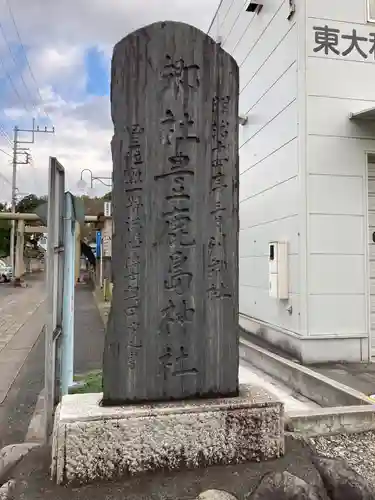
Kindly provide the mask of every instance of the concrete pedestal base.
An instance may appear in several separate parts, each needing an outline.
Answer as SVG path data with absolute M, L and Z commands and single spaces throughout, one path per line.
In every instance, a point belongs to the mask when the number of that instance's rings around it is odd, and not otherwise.
M 56 412 L 53 441 L 52 476 L 57 483 L 76 482 L 84 483 L 101 479 L 111 479 L 124 475 L 164 469 L 190 468 L 218 464 L 227 464 L 248 461 L 260 461 L 280 457 L 284 452 L 284 411 L 283 404 L 274 400 L 267 392 L 260 388 L 241 386 L 239 397 L 223 399 L 201 400 L 118 407 L 100 407 L 101 394 L 68 395 L 64 397 Z

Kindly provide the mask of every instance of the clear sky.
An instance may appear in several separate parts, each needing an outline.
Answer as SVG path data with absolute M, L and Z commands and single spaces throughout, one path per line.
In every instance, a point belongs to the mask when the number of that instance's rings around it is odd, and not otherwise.
M 13 127 L 30 128 L 34 116 L 42 127 L 54 125 L 56 130 L 55 136 L 40 134 L 31 149 L 34 164 L 19 166 L 18 185 L 20 192 L 46 193 L 48 160 L 49 156 L 56 156 L 67 170 L 68 188 L 74 191 L 82 169 L 89 168 L 97 175 L 110 176 L 112 167 L 109 147 L 112 131 L 109 108 L 110 61 L 113 45 L 130 32 L 152 22 L 164 20 L 184 21 L 206 31 L 217 8 L 218 0 L 86 0 L 0 0 L 0 151 L 0 200 L 10 199 L 11 161 L 11 145 L 6 136 L 12 137 Z M 98 195 L 103 193 L 98 184 Z

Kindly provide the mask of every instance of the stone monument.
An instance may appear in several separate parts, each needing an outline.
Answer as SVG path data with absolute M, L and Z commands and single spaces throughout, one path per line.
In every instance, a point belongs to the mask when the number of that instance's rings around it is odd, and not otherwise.
M 117 44 L 113 53 L 111 98 L 114 133 L 112 141 L 113 163 L 113 202 L 114 232 L 112 242 L 112 271 L 114 284 L 111 309 L 106 336 L 103 369 L 103 394 L 68 395 L 64 397 L 56 412 L 53 442 L 52 476 L 60 483 L 74 481 L 83 482 L 154 470 L 236 463 L 279 457 L 284 451 L 283 406 L 262 389 L 238 385 L 239 344 L 238 339 L 238 67 L 235 61 L 207 35 L 189 25 L 172 22 L 159 22 L 136 31 Z
M 112 142 L 113 168 L 113 211 L 115 231 L 113 242 L 113 296 L 104 357 L 104 404 L 109 404 L 208 397 L 237 396 L 238 390 L 238 131 L 239 70 L 236 61 L 208 36 L 189 25 L 165 22 L 154 24 L 129 35 L 115 46 L 112 62 L 111 102 L 114 131 Z

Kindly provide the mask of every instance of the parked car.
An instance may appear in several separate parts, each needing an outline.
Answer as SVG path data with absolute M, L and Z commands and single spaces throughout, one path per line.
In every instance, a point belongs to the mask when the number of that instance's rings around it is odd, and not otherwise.
M 0 261 L 0 282 L 7 282 L 11 281 L 13 275 L 12 268 L 12 267 L 7 264 L 1 258 Z

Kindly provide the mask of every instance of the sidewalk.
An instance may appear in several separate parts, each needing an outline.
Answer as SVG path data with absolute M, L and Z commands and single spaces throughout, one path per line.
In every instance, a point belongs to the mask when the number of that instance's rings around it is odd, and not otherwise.
M 76 375 L 93 370 L 101 369 L 103 356 L 105 332 L 103 322 L 97 306 L 95 302 L 92 290 L 90 286 L 80 282 L 76 287 L 75 294 L 75 334 L 74 343 L 75 347 L 74 358 L 74 372 Z
M 2 349 L 0 353 L 0 448 L 5 445 L 24 441 L 28 433 L 30 422 L 33 417 L 37 402 L 44 385 L 44 360 L 45 336 L 42 330 L 46 317 L 46 303 L 37 305 L 43 294 L 43 284 L 34 278 L 30 283 L 30 288 L 16 289 L 10 288 L 8 293 L 0 296 L 0 307 L 6 312 L 9 323 L 13 320 L 13 330 L 26 319 L 24 323 Z M 75 340 L 75 353 L 74 366 L 76 374 L 96 369 L 101 368 L 104 343 L 104 328 L 90 288 L 86 285 L 78 285 L 76 289 Z M 3 327 L 4 338 L 9 335 Z M 22 312 L 14 309 L 21 308 L 22 304 Z M 11 318 L 11 313 L 16 316 Z
M 375 363 L 352 363 L 350 364 L 330 363 L 326 365 L 315 365 L 311 366 L 312 369 L 323 375 L 348 386 L 369 396 L 374 395 L 375 393 Z
M 17 442 L 23 442 L 27 430 L 28 423 L 32 415 L 37 396 L 43 387 L 44 353 L 44 339 L 43 328 L 45 321 L 45 299 L 44 274 L 27 277 L 28 288 L 15 288 L 10 285 L 0 286 L 0 443 L 0 447 Z M 29 363 L 30 357 L 34 362 Z
M 6 347 L 24 324 L 25 324 L 44 301 L 46 297 L 44 275 L 40 275 L 36 278 L 28 281 L 28 288 L 15 288 L 8 284 L 2 291 L 0 298 L 0 352 Z
M 29 281 L 27 288 L 8 288 L 0 298 L 0 405 L 3 403 L 13 382 L 21 369 L 34 345 L 39 337 L 45 322 L 45 302 L 46 296 L 44 279 L 44 275 L 41 274 Z

